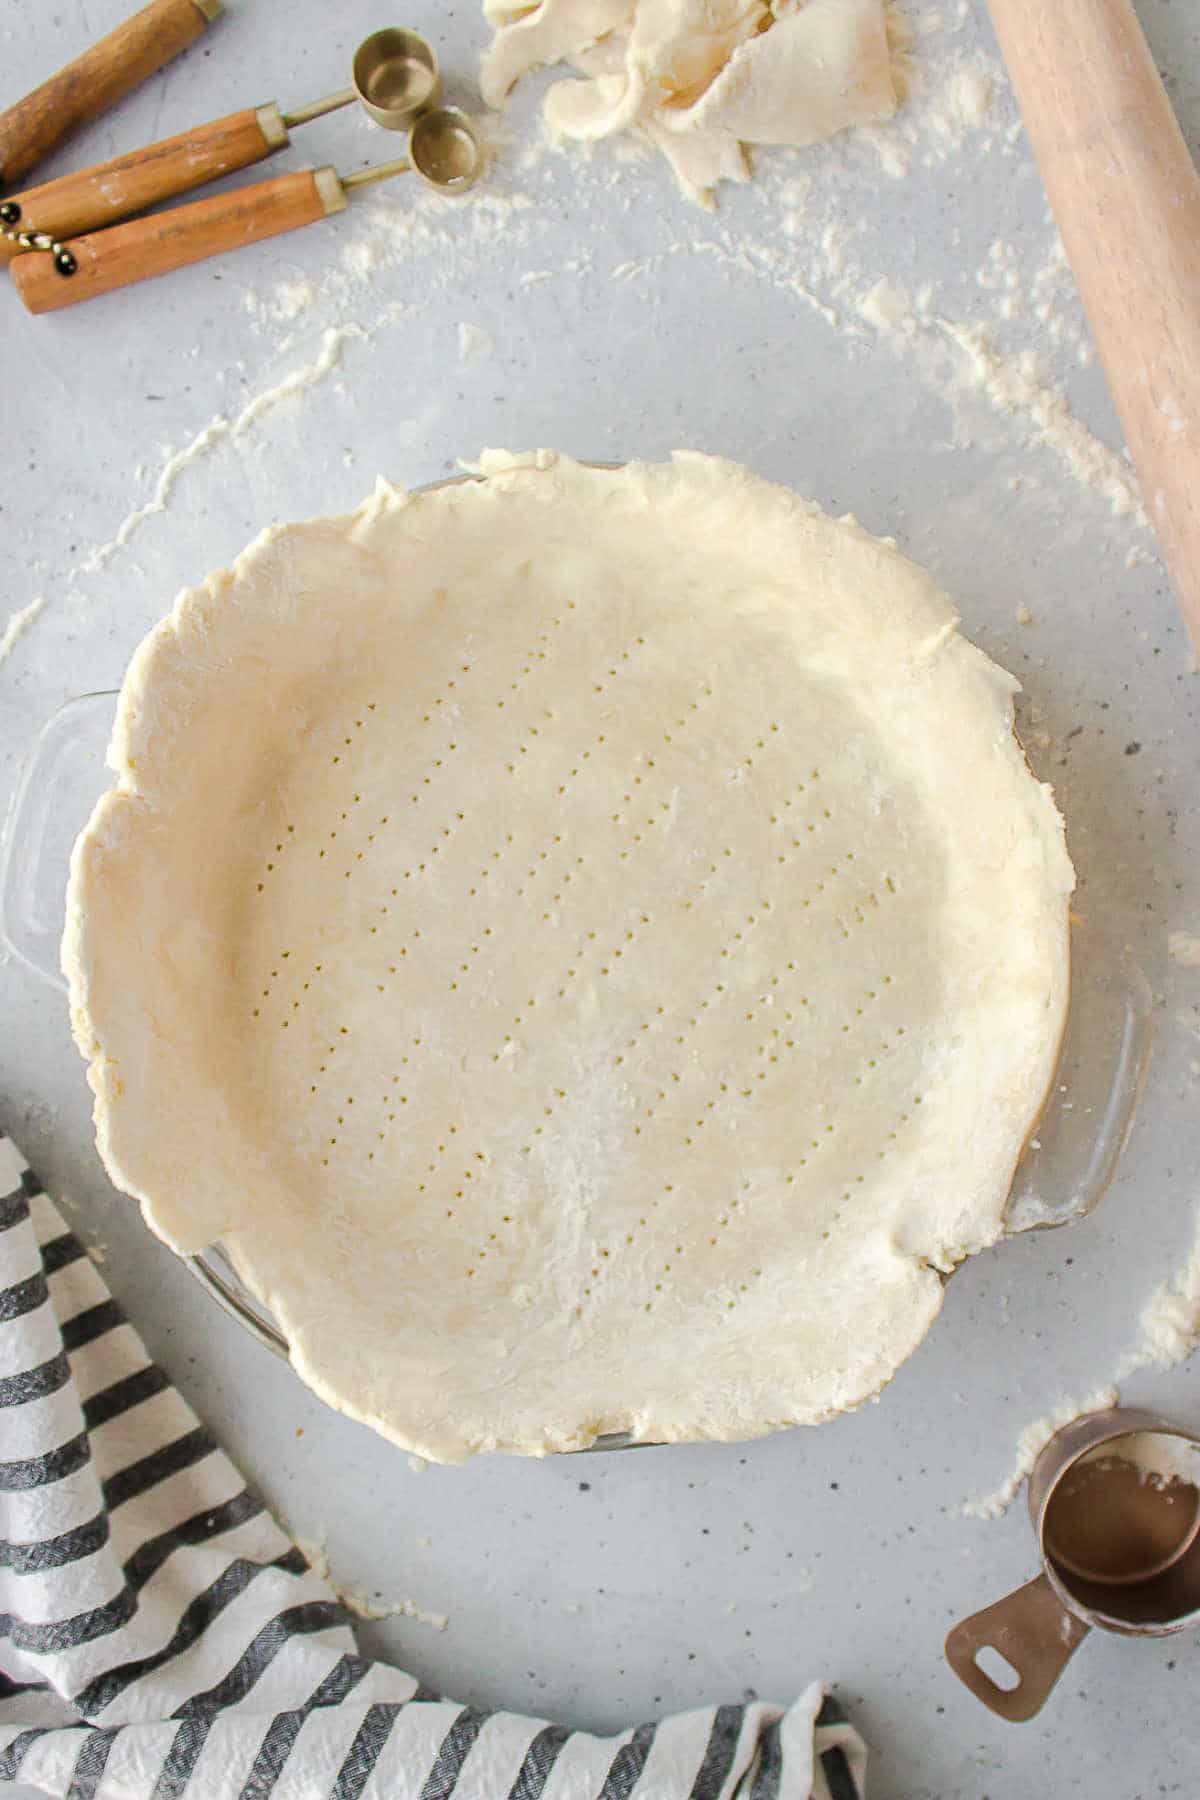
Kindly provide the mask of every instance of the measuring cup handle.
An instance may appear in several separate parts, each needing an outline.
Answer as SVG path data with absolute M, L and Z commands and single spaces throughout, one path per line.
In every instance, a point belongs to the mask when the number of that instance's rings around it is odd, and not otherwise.
M 73 777 L 78 777 L 86 763 L 89 774 L 95 769 L 98 743 L 106 742 L 111 729 L 115 691 L 109 690 L 71 700 L 52 716 L 33 741 L 17 780 L 0 841 L 0 938 L 17 959 L 48 984 L 65 993 L 67 985 L 59 968 L 59 950 L 62 926 L 61 909 L 40 909 L 39 898 L 47 889 L 47 838 L 53 810 Z
M 1087 1637 L 1090 1628 L 1064 1607 L 1044 1573 L 1021 1588 L 953 1627 L 945 1640 L 945 1655 L 953 1671 L 979 1700 L 1009 1722 L 1023 1722 L 1038 1714 L 1078 1645 Z M 1006 1690 L 988 1676 L 977 1660 L 980 1651 L 989 1647 L 1009 1664 L 1018 1678 L 1016 1686 Z

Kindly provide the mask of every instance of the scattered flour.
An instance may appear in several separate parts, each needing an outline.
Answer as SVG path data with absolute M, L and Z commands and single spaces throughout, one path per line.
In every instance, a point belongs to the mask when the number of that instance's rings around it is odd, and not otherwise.
M 417 1455 L 410 1455 L 408 1458 L 408 1465 L 413 1474 L 420 1475 L 424 1474 L 427 1470 L 429 1466 L 425 1459 Z
M 910 335 L 916 328 L 917 322 L 911 297 L 903 288 L 886 279 L 881 279 L 866 293 L 858 297 L 855 303 L 856 312 L 879 334 Z
M 1175 931 L 1170 934 L 1168 940 L 1168 951 L 1171 959 L 1183 967 L 1192 968 L 1200 968 L 1200 936 L 1182 931 Z
M 0 636 L 0 663 L 7 659 L 17 644 L 30 628 L 46 605 L 45 596 L 38 596 L 23 608 L 12 613 L 3 632 Z
M 1006 79 L 998 61 L 981 52 L 927 58 L 919 48 L 906 59 L 907 103 L 894 119 L 863 132 L 876 154 L 880 171 L 893 181 L 909 177 L 915 161 L 925 167 L 939 167 L 959 155 L 968 137 L 981 135 L 989 124 L 994 96 L 1006 88 Z
M 1064 392 L 1049 385 L 1041 371 L 1035 351 L 1006 356 L 995 350 L 985 329 L 941 319 L 937 323 L 963 355 L 961 382 L 983 393 L 996 411 L 1013 415 L 1022 421 L 1030 442 L 1041 445 L 1057 457 L 1081 486 L 1091 488 L 1106 499 L 1114 517 L 1132 516 L 1141 524 L 1146 524 L 1135 474 L 1123 457 L 1095 437 L 1074 415 Z
M 984 125 L 989 110 L 994 87 L 992 76 L 986 67 L 968 66 L 955 72 L 948 86 L 947 97 L 954 116 L 967 129 L 978 129 Z
M 376 246 L 367 239 L 355 239 L 347 243 L 342 254 L 343 264 L 350 273 L 364 279 L 370 276 L 379 265 L 379 256 Z
M 312 306 L 317 296 L 317 287 L 311 279 L 301 278 L 279 283 L 266 301 L 256 290 L 248 290 L 243 297 L 244 308 L 254 316 L 267 311 L 273 319 L 280 321 L 292 321 Z
M 1173 1276 L 1154 1290 L 1140 1317 L 1138 1342 L 1127 1352 L 1117 1372 L 1117 1379 L 1122 1380 L 1139 1370 L 1152 1367 L 1171 1368 L 1186 1360 L 1200 1344 L 1200 1220 L 1198 1216 L 1195 1239 L 1187 1262 Z
M 218 414 L 182 450 L 169 454 L 160 470 L 152 499 L 126 516 L 112 539 L 94 549 L 76 573 L 90 574 L 99 570 L 153 516 L 165 511 L 171 494 L 185 469 L 223 440 L 244 437 L 263 415 L 290 397 L 320 382 L 338 366 L 345 342 L 368 335 L 359 325 L 351 324 L 324 330 L 321 351 L 314 361 L 293 370 L 278 383 L 255 395 L 232 420 Z
M 962 1509 L 965 1515 L 991 1521 L 1001 1516 L 1016 1497 L 1023 1483 L 1032 1470 L 1041 1452 L 1058 1430 L 1078 1417 L 1115 1406 L 1118 1400 L 1117 1391 L 1112 1387 L 1099 1390 L 1085 1399 L 1069 1399 L 1062 1402 L 1049 1413 L 1026 1426 L 1017 1440 L 1016 1461 L 1005 1480 L 991 1493 L 966 1503 Z
M 1118 1363 L 1113 1379 L 1117 1384 L 1138 1372 L 1152 1367 L 1167 1369 L 1180 1365 L 1200 1347 L 1200 1214 L 1196 1215 L 1194 1242 L 1185 1265 L 1153 1292 L 1141 1315 L 1138 1340 Z M 1117 1389 L 1113 1386 L 1101 1390 L 1083 1402 L 1068 1401 L 1024 1429 L 1018 1440 L 1016 1462 L 1007 1479 L 992 1493 L 966 1504 L 962 1510 L 968 1515 L 991 1520 L 1004 1512 L 1015 1496 L 1041 1450 L 1057 1429 L 1079 1415 L 1117 1404 Z

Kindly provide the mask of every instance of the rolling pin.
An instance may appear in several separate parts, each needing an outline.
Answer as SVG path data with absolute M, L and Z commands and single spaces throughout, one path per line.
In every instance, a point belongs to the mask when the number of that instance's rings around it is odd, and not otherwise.
M 1200 180 L 1130 0 L 989 0 L 992 18 L 1142 488 L 1144 500 L 1169 566 L 1194 649 L 1200 654 Z
M 10 186 L 38 163 L 65 135 L 99 116 L 193 43 L 222 11 L 222 0 L 153 0 L 0 116 L 0 182 Z

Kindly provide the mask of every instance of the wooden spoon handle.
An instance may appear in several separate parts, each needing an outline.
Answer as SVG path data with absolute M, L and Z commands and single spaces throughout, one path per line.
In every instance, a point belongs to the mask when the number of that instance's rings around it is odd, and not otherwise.
M 299 171 L 71 240 L 70 246 L 78 265 L 75 275 L 61 276 L 48 252 L 25 251 L 11 263 L 11 278 L 29 312 L 39 313 L 59 309 L 278 234 L 285 233 L 342 209 L 347 202 L 340 181 L 332 168 Z
M 1200 179 L 1129 0 L 989 0 L 993 20 L 1123 427 L 1194 645 L 1200 651 Z
M 0 117 L 0 182 L 10 185 L 21 178 L 69 132 L 99 116 L 194 42 L 221 11 L 223 0 L 151 0 L 148 5 L 113 30 Z
M 18 227 L 60 239 L 103 228 L 232 171 L 249 166 L 287 144 L 289 135 L 274 104 L 238 112 L 102 164 L 6 197 L 22 209 Z M 0 237 L 0 266 L 22 253 L 18 244 Z

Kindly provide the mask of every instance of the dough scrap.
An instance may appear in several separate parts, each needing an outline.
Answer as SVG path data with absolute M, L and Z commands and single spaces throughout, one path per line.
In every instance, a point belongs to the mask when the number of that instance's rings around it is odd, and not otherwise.
M 641 1440 L 736 1439 L 831 1416 L 877 1393 L 934 1321 L 946 1269 L 1000 1237 L 1011 1174 L 1052 1078 L 1067 1002 L 1070 865 L 1052 795 L 1031 776 L 1011 729 L 1014 681 L 960 636 L 950 602 L 892 546 L 727 462 L 692 453 L 609 471 L 544 452 L 484 455 L 477 477 L 414 495 L 384 481 L 354 514 L 269 528 L 232 566 L 185 593 L 133 657 L 109 755 L 118 778 L 74 848 L 63 959 L 104 1162 L 159 1235 L 182 1255 L 219 1240 L 288 1336 L 296 1369 L 323 1398 L 424 1458 L 449 1462 L 486 1448 L 543 1454 L 624 1430 Z
M 516 81 L 535 67 L 567 62 L 585 78 L 556 83 L 545 98 L 544 117 L 555 136 L 587 141 L 634 129 L 664 153 L 687 196 L 707 206 L 720 179 L 748 179 L 744 144 L 807 146 L 847 128 L 883 122 L 899 105 L 889 36 L 886 0 L 683 0 L 542 0 L 532 8 L 505 0 L 484 0 L 484 12 L 496 35 L 484 59 L 480 87 L 489 106 L 502 107 Z

